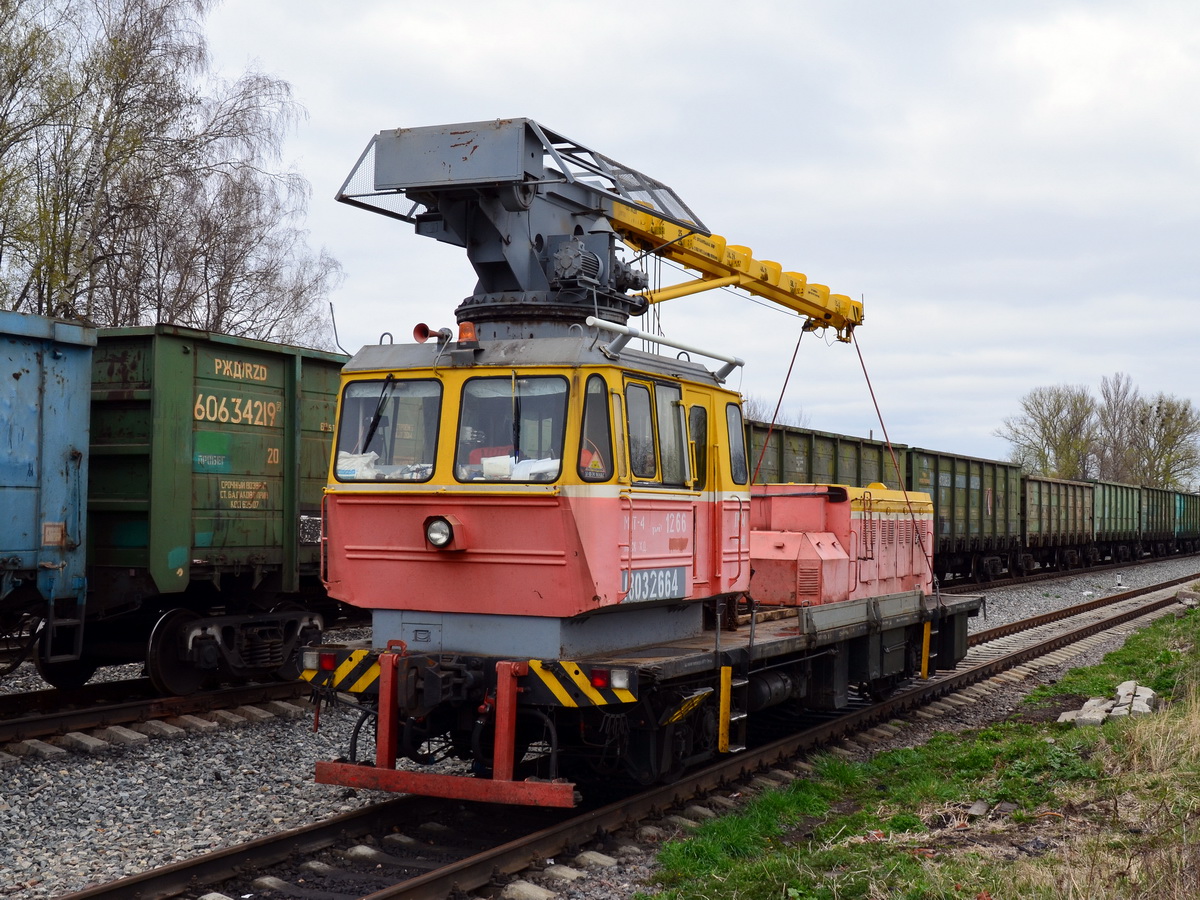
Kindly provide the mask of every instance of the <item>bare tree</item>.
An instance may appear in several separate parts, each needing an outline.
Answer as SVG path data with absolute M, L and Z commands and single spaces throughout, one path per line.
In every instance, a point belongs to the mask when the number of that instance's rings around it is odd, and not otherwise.
M 1112 378 L 1102 377 L 1100 387 L 1100 400 L 1096 412 L 1096 444 L 1094 451 L 1097 467 L 1096 477 L 1102 480 L 1130 483 L 1136 482 L 1144 476 L 1133 451 L 1137 419 L 1140 414 L 1143 401 L 1130 376 L 1124 373 L 1116 373 Z
M 1096 403 L 1088 389 L 1082 386 L 1059 385 L 1032 389 L 1021 401 L 1022 414 L 1003 419 L 1003 426 L 995 431 L 996 435 L 1009 441 L 1013 446 L 1011 457 L 1030 473 L 1067 479 L 1081 479 L 1093 476 L 1095 467 L 1092 455 L 1096 431 L 1095 417 Z
M 1071 479 L 1094 478 L 1173 489 L 1191 490 L 1200 475 L 1200 412 L 1190 402 L 1160 392 L 1152 399 L 1143 399 L 1127 374 L 1120 373 L 1101 379 L 1100 400 L 1097 404 L 1085 387 L 1061 385 L 1034 389 L 1021 400 L 1022 414 L 1004 420 L 1004 425 L 994 433 L 1012 443 L 1011 458 L 1033 474 Z
M 753 395 L 748 395 L 743 398 L 743 413 L 748 420 L 802 428 L 809 427 L 809 418 L 802 408 L 795 408 L 783 409 L 777 402 Z
M 143 213 L 139 203 L 131 198 L 126 210 L 129 225 L 117 235 L 96 279 L 97 301 L 109 321 L 133 322 L 147 318 L 201 329 L 295 343 L 311 343 L 313 334 L 325 336 L 324 307 L 312 299 L 326 297 L 341 272 L 336 262 L 323 252 L 315 256 L 309 251 L 289 183 L 264 178 L 250 169 L 226 173 L 208 173 L 204 178 L 174 179 L 161 185 L 163 192 L 148 199 Z
M 27 141 L 35 149 L 22 159 L 20 208 L 29 213 L 0 234 L 0 275 L 7 288 L 7 305 L 114 325 L 167 322 L 255 337 L 329 346 L 327 328 L 319 323 L 325 297 L 341 275 L 339 265 L 324 252 L 312 253 L 302 226 L 309 186 L 297 173 L 278 170 L 280 142 L 300 113 L 285 82 L 252 72 L 228 84 L 210 78 L 206 44 L 199 25 L 212 0 L 15 0 L 33 18 L 59 16 L 58 51 L 52 63 L 56 78 L 45 81 L 60 112 L 52 126 L 35 127 Z
M 1142 484 L 1171 489 L 1189 489 L 1195 485 L 1200 468 L 1200 412 L 1195 409 L 1190 400 L 1182 400 L 1160 392 L 1153 399 L 1140 401 L 1132 437 L 1131 448 L 1137 470 L 1142 474 Z

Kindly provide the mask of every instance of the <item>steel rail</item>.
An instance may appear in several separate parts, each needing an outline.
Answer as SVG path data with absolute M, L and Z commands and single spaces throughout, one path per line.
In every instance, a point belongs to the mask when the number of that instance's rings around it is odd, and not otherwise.
M 311 688 L 301 682 L 287 682 L 245 685 L 180 697 L 154 697 L 117 703 L 107 702 L 80 708 L 64 708 L 13 718 L 0 718 L 0 745 L 13 742 L 117 725 L 205 712 L 213 710 L 270 701 L 295 699 L 311 693 Z M 145 679 L 127 682 L 134 691 Z M 112 685 L 104 685 L 108 693 L 112 692 Z
M 1195 557 L 1197 553 L 1182 553 L 1167 557 L 1159 557 L 1121 562 L 1099 564 L 1075 568 L 1039 570 L 1026 574 L 989 580 L 963 579 L 944 584 L 940 588 L 943 593 L 952 594 L 972 593 L 992 588 L 1015 587 L 1034 584 L 1041 582 L 1136 568 L 1174 560 Z
M 196 890 L 232 877 L 241 871 L 285 861 L 294 854 L 311 854 L 349 836 L 358 836 L 374 830 L 387 828 L 406 804 L 407 798 L 397 798 L 366 808 L 345 813 L 330 819 L 206 854 L 62 896 L 58 900 L 95 900 L 99 898 L 137 898 L 141 900 L 155 900 L 175 896 L 188 890 Z
M 1149 587 L 1137 588 L 1063 608 L 1025 619 L 1019 620 L 976 632 L 968 637 L 968 646 L 975 646 L 1017 633 L 1093 611 L 1150 593 L 1200 579 L 1200 573 L 1166 581 Z

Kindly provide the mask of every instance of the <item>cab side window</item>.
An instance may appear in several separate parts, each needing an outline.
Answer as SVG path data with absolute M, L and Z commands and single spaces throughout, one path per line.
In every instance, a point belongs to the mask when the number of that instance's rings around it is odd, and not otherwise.
M 748 471 L 743 420 L 740 408 L 737 404 L 731 403 L 727 405 L 726 413 L 728 432 L 728 439 L 730 471 L 731 478 L 735 484 L 746 484 L 748 480 Z
M 696 490 L 703 490 L 706 483 L 707 457 L 707 411 L 703 406 L 693 405 L 688 410 L 689 436 L 694 448 L 694 460 L 695 468 L 692 487 Z
M 655 480 L 657 473 L 653 424 L 653 410 L 650 392 L 646 386 L 639 384 L 631 384 L 626 386 L 626 400 L 631 472 L 635 478 L 645 480 Z
M 626 385 L 627 429 L 630 452 L 630 466 L 634 480 L 655 482 L 665 485 L 690 485 L 690 468 L 687 435 L 688 428 L 681 403 L 682 393 L 679 385 L 654 382 L 633 382 Z
M 598 375 L 591 375 L 586 386 L 580 447 L 579 472 L 581 479 L 591 482 L 607 481 L 613 474 L 613 458 L 607 387 L 603 378 Z
M 684 431 L 684 420 L 681 410 L 681 390 L 675 385 L 655 384 L 655 393 L 662 482 L 666 484 L 684 484 L 687 480 L 688 467 L 687 448 Z

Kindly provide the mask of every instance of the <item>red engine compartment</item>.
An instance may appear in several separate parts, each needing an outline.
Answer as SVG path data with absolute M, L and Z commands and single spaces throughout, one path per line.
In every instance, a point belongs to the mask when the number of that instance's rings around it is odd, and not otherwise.
M 929 594 L 932 587 L 932 503 L 928 495 L 889 490 L 879 483 L 862 489 L 833 485 L 772 484 L 752 488 L 750 549 L 752 574 L 749 594 L 760 604 L 782 606 L 811 606 L 868 596 L 879 596 L 917 589 Z

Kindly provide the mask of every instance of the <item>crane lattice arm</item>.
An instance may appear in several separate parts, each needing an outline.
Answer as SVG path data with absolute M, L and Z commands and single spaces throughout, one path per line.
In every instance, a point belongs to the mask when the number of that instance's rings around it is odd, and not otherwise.
M 550 333 L 561 324 L 593 314 L 619 323 L 644 311 L 649 304 L 720 286 L 735 286 L 806 316 L 805 329 L 833 328 L 843 342 L 863 319 L 863 305 L 769 261 L 755 260 L 748 248 L 727 244 L 723 237 L 712 235 L 672 188 L 529 119 L 500 120 L 382 131 L 371 140 L 337 195 L 340 201 L 414 224 L 419 234 L 464 247 L 479 277 L 474 293 L 456 311 L 461 321 L 515 323 L 513 334 Z M 694 281 L 646 292 L 648 278 L 616 255 L 617 238 L 637 250 L 672 260 L 700 274 Z

